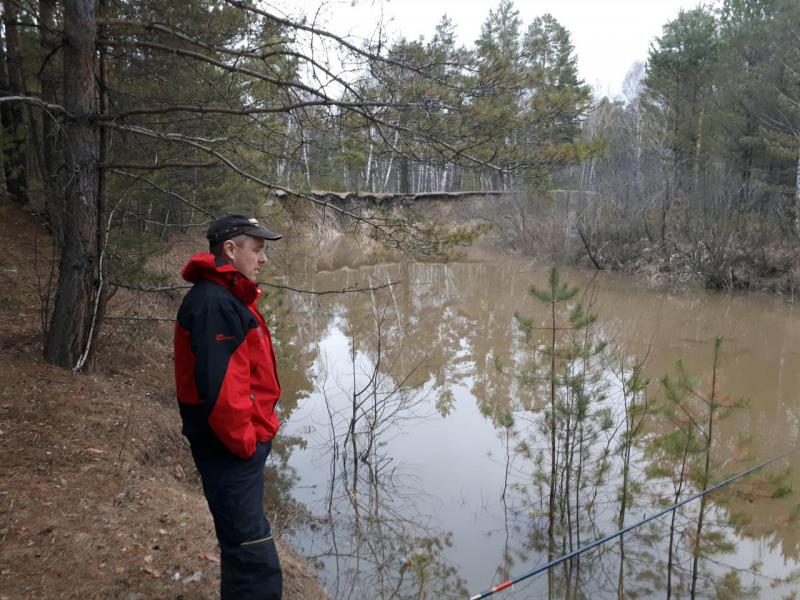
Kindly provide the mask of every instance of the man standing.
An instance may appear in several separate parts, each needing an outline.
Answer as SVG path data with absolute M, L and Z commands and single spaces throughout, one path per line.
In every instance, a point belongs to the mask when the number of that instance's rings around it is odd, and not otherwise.
M 228 214 L 215 221 L 207 230 L 210 252 L 193 255 L 181 273 L 193 286 L 183 300 L 177 319 L 174 343 L 176 390 L 183 423 L 183 433 L 188 439 L 213 519 L 221 553 L 221 600 L 280 600 L 282 592 L 282 575 L 275 545 L 263 507 L 264 465 L 279 425 L 275 407 L 281 393 L 269 328 L 256 306 L 261 290 L 254 279 L 267 261 L 264 251 L 266 240 L 277 240 L 282 236 L 264 228 L 256 219 L 237 214 Z

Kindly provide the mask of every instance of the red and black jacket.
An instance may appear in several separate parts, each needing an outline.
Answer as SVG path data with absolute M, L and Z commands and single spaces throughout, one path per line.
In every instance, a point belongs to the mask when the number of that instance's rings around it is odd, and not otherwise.
M 256 283 L 246 278 L 228 263 L 216 260 L 211 253 L 195 254 L 183 269 L 182 276 L 194 285 L 184 298 L 178 314 L 174 340 L 174 354 L 176 389 L 183 425 L 183 431 L 192 445 L 222 443 L 231 452 L 246 459 L 254 453 L 257 441 L 269 441 L 276 434 L 279 424 L 275 409 L 281 393 L 270 332 L 256 305 L 261 292 Z

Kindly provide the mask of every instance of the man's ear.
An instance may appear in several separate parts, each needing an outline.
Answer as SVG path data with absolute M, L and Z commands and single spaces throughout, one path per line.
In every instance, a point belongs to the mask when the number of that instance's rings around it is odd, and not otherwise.
M 234 250 L 236 247 L 236 243 L 232 240 L 226 240 L 223 244 L 223 253 L 224 257 L 228 260 L 232 260 L 234 257 Z

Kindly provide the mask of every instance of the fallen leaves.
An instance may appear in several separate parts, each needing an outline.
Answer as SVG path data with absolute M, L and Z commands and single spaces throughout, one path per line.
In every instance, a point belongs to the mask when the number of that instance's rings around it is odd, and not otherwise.
M 182 583 L 186 584 L 198 582 L 202 579 L 203 575 L 202 571 L 198 570 L 191 575 L 183 578 Z
M 198 554 L 199 557 L 209 561 L 215 563 L 219 564 L 220 561 L 218 557 L 208 553 L 209 552 L 203 551 Z
M 148 566 L 146 566 L 142 568 L 143 571 L 151 575 L 155 578 L 159 578 L 163 575 L 162 571 L 156 568 Z

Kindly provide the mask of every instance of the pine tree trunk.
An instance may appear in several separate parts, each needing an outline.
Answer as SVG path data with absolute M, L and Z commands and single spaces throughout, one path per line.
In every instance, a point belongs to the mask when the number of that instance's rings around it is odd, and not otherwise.
M 628 502 L 629 472 L 631 453 L 631 442 L 630 438 L 631 426 L 629 416 L 630 412 L 629 406 L 625 399 L 626 405 L 625 409 L 626 423 L 626 434 L 625 445 L 623 451 L 623 460 L 620 509 L 618 515 L 617 527 L 620 531 L 625 525 L 626 510 Z M 618 600 L 623 600 L 625 596 L 624 577 L 625 555 L 624 534 L 620 538 L 620 557 L 618 569 L 617 588 L 617 596 Z
M 64 367 L 74 367 L 83 351 L 91 331 L 94 312 L 98 261 L 98 213 L 99 191 L 98 166 L 99 141 L 97 121 L 98 113 L 96 82 L 94 69 L 96 26 L 94 0 L 68 0 L 64 7 L 65 40 L 64 67 L 64 107 L 71 116 L 66 125 L 68 182 L 65 191 L 65 212 L 64 216 L 65 236 L 61 257 L 59 278 L 53 315 L 45 351 L 45 360 Z
M 555 558 L 555 540 L 554 531 L 555 509 L 555 487 L 557 478 L 556 463 L 557 456 L 556 435 L 556 406 L 555 357 L 556 333 L 555 300 L 556 290 L 554 286 L 551 290 L 553 297 L 551 304 L 551 324 L 550 371 L 550 409 L 551 465 L 548 511 L 548 563 Z M 553 570 L 548 568 L 548 599 L 552 600 L 554 591 Z
M 44 181 L 47 214 L 51 230 L 57 241 L 59 247 L 63 245 L 64 235 L 63 215 L 64 217 L 63 198 L 58 183 L 57 176 L 63 152 L 59 150 L 63 145 L 63 140 L 49 115 L 43 114 L 42 119 L 41 135 L 42 157 L 42 174 Z M 48 58 L 48 64 L 43 65 L 39 77 L 41 96 L 45 102 L 58 104 L 58 84 L 52 63 L 53 55 L 59 43 L 59 37 L 55 29 L 55 0 L 40 0 L 39 5 L 39 39 L 42 55 Z
M 3 150 L 3 164 L 7 191 L 14 200 L 20 204 L 27 204 L 29 200 L 25 157 L 26 139 L 25 125 L 22 105 L 13 104 L 3 104 L 0 114 L 4 135 L 8 140 Z M 19 58 L 18 54 L 19 44 L 16 22 L 16 6 L 11 0 L 3 0 L 3 17 L 5 28 L 5 50 L 0 42 L 0 58 L 3 62 L 0 66 L 0 84 L 3 92 L 13 96 L 20 96 L 23 90 Z
M 672 577 L 674 558 L 675 553 L 674 546 L 674 539 L 676 528 L 675 524 L 677 508 L 671 512 L 671 517 L 669 533 L 668 559 L 667 568 L 667 579 L 666 600 L 670 600 L 672 595 Z M 680 475 L 675 490 L 675 494 L 673 498 L 673 504 L 677 504 L 683 491 L 683 487 L 686 474 L 687 460 L 692 439 L 691 430 L 686 440 L 681 467 Z
M 403 156 L 400 160 L 399 179 L 399 193 L 411 193 L 411 178 L 410 167 L 408 158 Z
M 710 465 L 714 431 L 713 427 L 716 408 L 716 394 L 717 372 L 719 358 L 720 338 L 715 341 L 711 391 L 708 414 L 705 450 L 705 462 L 701 485 L 702 489 L 706 489 L 710 481 Z M 697 597 L 697 583 L 701 550 L 701 538 L 703 530 L 707 496 L 703 495 L 700 500 L 698 519 L 696 527 L 693 549 L 690 596 L 692 600 Z

